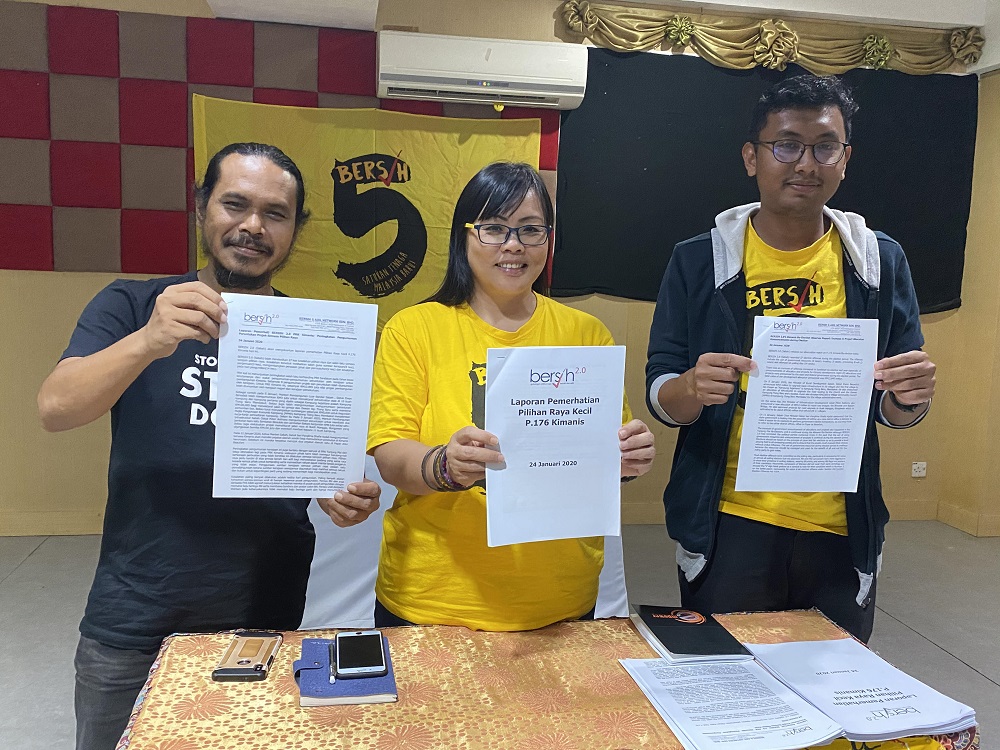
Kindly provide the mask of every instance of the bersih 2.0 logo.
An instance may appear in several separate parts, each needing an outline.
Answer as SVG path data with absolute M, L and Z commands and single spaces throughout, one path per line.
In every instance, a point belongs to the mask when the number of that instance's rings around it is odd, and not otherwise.
M 548 371 L 542 370 L 537 371 L 532 368 L 529 371 L 529 386 L 549 385 L 558 388 L 564 385 L 571 385 L 576 383 L 578 377 L 586 373 L 586 366 L 573 366 L 557 370 Z
M 349 284 L 361 295 L 368 298 L 380 298 L 400 291 L 416 276 L 422 265 L 427 251 L 427 233 L 423 219 L 415 206 L 392 186 L 409 182 L 413 176 L 409 164 L 401 158 L 401 152 L 394 156 L 386 154 L 368 154 L 343 161 L 337 160 L 331 174 L 333 181 L 334 222 L 343 234 L 354 239 L 361 238 L 381 224 L 393 220 L 397 222 L 397 234 L 393 243 L 376 257 L 360 263 L 339 262 L 333 273 L 336 277 Z M 361 190 L 366 185 L 378 186 Z
M 269 313 L 253 314 L 244 312 L 244 322 L 253 323 L 259 326 L 269 325 L 281 316 L 277 313 Z

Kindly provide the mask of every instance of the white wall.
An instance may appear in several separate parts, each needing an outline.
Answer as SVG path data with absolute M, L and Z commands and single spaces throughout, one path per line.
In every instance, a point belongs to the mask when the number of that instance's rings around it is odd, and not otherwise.
M 914 25 L 940 27 L 982 26 L 986 21 L 987 5 L 993 6 L 995 12 L 999 0 L 951 0 L 944 2 L 937 0 L 837 0 L 833 2 L 826 0 L 727 0 L 708 2 L 700 2 L 696 0 L 647 0 L 647 2 L 668 4 L 672 6 L 690 6 L 692 13 L 715 10 L 750 13 L 786 11 L 790 14 L 899 25 Z
M 987 41 L 983 49 L 983 55 L 979 62 L 971 71 L 982 74 L 1000 68 L 1000 0 L 986 0 L 987 5 L 986 14 L 986 22 L 982 30 Z

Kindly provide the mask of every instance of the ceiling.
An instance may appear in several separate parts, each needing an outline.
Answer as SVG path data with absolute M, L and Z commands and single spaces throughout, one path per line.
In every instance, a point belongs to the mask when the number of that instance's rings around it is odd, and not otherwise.
M 208 4 L 216 17 L 365 30 L 374 30 L 378 0 L 277 0 L 208 0 Z
M 652 3 L 672 5 L 679 8 L 690 6 L 700 12 L 710 8 L 732 12 L 760 11 L 765 8 L 780 9 L 799 15 L 832 17 L 893 24 L 948 27 L 970 25 L 981 25 L 986 21 L 987 8 L 998 0 L 951 0 L 945 3 L 935 0 L 840 0 L 832 4 L 827 0 L 702 0 L 645 0 Z M 206 0 L 216 17 L 369 30 L 374 30 L 379 0 L 246 0 Z M 422 6 L 427 10 L 426 0 L 402 0 L 401 6 L 410 5 L 412 13 Z M 480 0 L 468 2 L 469 13 L 474 17 Z M 514 7 L 526 1 L 518 0 Z

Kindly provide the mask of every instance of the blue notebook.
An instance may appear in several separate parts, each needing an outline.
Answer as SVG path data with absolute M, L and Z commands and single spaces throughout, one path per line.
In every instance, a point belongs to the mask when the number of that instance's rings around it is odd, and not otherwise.
M 300 706 L 315 706 L 360 704 L 396 702 L 398 698 L 392 663 L 387 639 L 383 635 L 383 643 L 386 660 L 387 672 L 385 676 L 342 679 L 331 682 L 330 645 L 334 642 L 329 639 L 307 638 L 302 641 L 301 658 L 294 662 L 293 669 L 300 692 Z

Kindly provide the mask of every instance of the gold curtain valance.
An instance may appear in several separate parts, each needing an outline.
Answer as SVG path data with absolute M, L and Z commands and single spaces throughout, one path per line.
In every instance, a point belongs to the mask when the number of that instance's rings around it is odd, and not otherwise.
M 979 27 L 949 30 L 860 25 L 802 19 L 785 20 L 681 14 L 670 10 L 620 6 L 583 0 L 566 0 L 561 9 L 561 15 L 567 27 L 599 46 L 622 51 L 688 48 L 717 66 L 734 69 L 749 69 L 759 65 L 767 68 L 781 70 L 793 62 L 818 75 L 837 74 L 857 67 L 888 68 L 912 74 L 959 72 L 978 61 L 985 41 Z

